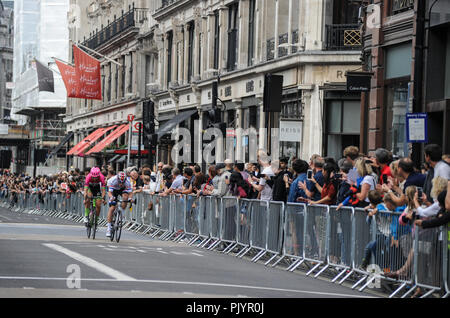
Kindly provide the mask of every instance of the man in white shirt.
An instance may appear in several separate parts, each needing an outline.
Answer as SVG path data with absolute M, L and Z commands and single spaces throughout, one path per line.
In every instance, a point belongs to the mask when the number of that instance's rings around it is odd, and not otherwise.
M 255 182 L 249 177 L 248 181 L 256 191 L 260 192 L 260 200 L 267 201 L 272 201 L 272 194 L 273 190 L 272 189 L 273 185 L 270 179 L 275 176 L 275 175 L 271 166 L 269 157 L 266 153 L 262 152 L 259 155 L 258 161 L 261 167 L 261 172 L 259 181 L 259 185 Z

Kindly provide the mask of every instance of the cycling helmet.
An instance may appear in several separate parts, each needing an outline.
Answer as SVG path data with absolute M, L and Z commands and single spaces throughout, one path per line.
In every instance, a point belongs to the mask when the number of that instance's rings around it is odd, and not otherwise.
M 126 174 L 124 172 L 120 172 L 118 175 L 118 178 L 121 183 L 124 183 L 126 179 Z
M 100 176 L 101 172 L 99 168 L 97 167 L 93 167 L 90 172 L 91 176 L 94 178 L 96 178 Z

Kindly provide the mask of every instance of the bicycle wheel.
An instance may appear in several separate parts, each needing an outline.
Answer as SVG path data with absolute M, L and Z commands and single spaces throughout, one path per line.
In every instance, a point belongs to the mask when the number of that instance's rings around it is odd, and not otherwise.
M 92 226 L 93 228 L 92 239 L 95 240 L 97 228 L 97 223 L 96 219 L 97 219 L 95 212 L 93 215 L 93 224 L 92 222 L 93 226 Z
M 116 242 L 119 243 L 121 237 L 122 227 L 122 212 L 119 210 L 117 215 L 115 225 L 114 225 L 116 232 Z
M 92 208 L 89 214 L 88 223 L 86 226 L 87 235 L 88 239 L 91 237 L 92 229 L 92 217 L 93 213 L 92 212 Z
M 114 211 L 114 213 L 111 225 L 111 234 L 110 238 L 111 242 L 113 242 L 115 234 L 115 225 L 117 216 L 116 213 L 118 212 Z

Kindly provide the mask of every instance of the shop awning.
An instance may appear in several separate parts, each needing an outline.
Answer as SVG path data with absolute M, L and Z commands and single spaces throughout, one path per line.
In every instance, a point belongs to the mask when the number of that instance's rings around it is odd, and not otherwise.
M 108 163 L 111 163 L 109 164 L 113 163 L 121 157 L 123 155 L 115 155 L 113 158 L 108 161 Z
M 48 158 L 50 158 L 52 157 L 59 152 L 60 149 L 74 136 L 74 132 L 69 132 L 71 133 L 68 133 L 54 149 L 53 149 Z
M 193 116 L 194 114 L 198 112 L 196 108 L 195 110 L 186 111 L 179 114 L 167 122 L 163 125 L 161 126 L 157 132 L 158 138 L 158 140 L 162 138 L 165 134 L 170 134 L 171 132 L 177 125 Z
M 125 124 L 120 126 L 109 135 L 90 150 L 86 153 L 86 155 L 90 155 L 95 153 L 99 153 L 113 142 L 120 137 L 129 130 L 129 124 Z
M 107 128 L 104 128 L 103 131 L 95 136 L 90 140 L 83 145 L 77 150 L 76 155 L 80 156 L 90 147 L 98 140 L 106 134 L 104 133 L 106 133 L 112 130 L 118 126 L 115 125 Z
M 122 156 L 118 161 L 117 159 L 117 163 L 121 163 L 126 161 L 127 160 L 127 156 Z
M 100 138 L 103 134 L 111 129 L 115 128 L 117 126 L 111 126 L 113 127 L 104 128 L 100 128 L 96 130 L 89 135 L 71 149 L 67 154 L 68 155 L 78 155 L 82 154 L 82 151 L 86 149 L 88 147 L 94 142 Z

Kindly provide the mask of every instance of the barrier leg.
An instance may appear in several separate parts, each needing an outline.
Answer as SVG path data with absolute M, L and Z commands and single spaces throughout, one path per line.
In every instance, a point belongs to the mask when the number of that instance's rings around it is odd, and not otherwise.
M 354 289 L 359 285 L 366 279 L 367 279 L 367 276 L 365 276 L 362 278 L 356 283 L 352 286 L 352 289 Z
M 248 253 L 249 250 L 250 252 L 251 248 L 250 246 L 246 247 L 245 247 L 235 256 L 241 258 Z
M 260 253 L 255 256 L 252 260 L 252 262 L 256 262 L 261 258 L 268 252 L 264 250 L 263 249 Z
M 281 256 L 273 265 L 272 263 L 272 268 L 276 267 L 285 257 L 286 256 Z
M 198 240 L 200 236 L 199 235 L 195 235 L 188 243 L 189 246 L 191 246 Z
M 305 260 L 303 259 L 301 260 L 299 260 L 295 262 L 290 266 L 286 269 L 287 271 L 294 272 L 300 265 L 304 263 Z
M 306 273 L 307 277 L 308 276 L 313 272 L 319 267 L 320 267 L 321 263 L 316 264 L 309 272 Z
M 237 243 L 233 243 L 229 245 L 223 252 L 224 254 L 228 254 L 236 247 Z
M 337 276 L 335 276 L 331 282 L 333 282 L 333 283 L 341 277 L 347 270 L 345 267 Z
M 404 288 L 407 284 L 408 283 L 403 283 L 400 287 L 389 296 L 389 298 L 392 298 Z
M 274 259 L 279 255 L 276 254 L 274 255 L 264 264 L 265 266 L 269 265 L 272 261 Z
M 349 278 L 354 272 L 354 270 L 351 270 L 341 281 L 340 280 L 338 284 L 340 285 L 344 283 L 343 282 Z
M 222 241 L 218 240 L 216 242 L 211 245 L 211 246 L 206 249 L 210 250 L 214 250 L 221 242 Z
M 414 291 L 417 287 L 417 285 L 416 285 L 412 287 L 408 292 L 404 294 L 401 298 L 405 298 Z
M 422 296 L 419 298 L 426 298 L 430 295 L 436 291 L 440 290 L 436 288 L 431 289 L 429 292 L 426 293 Z
M 379 277 L 377 276 L 374 275 L 374 276 L 369 279 L 359 290 L 361 292 L 368 286 L 376 279 Z
M 314 277 L 316 278 L 329 267 L 329 264 L 328 264 L 322 268 Z

